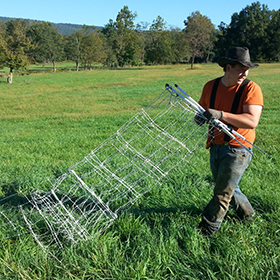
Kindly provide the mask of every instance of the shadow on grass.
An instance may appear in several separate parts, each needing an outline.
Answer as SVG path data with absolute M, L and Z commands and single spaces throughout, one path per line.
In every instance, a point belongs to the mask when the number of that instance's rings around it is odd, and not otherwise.
M 31 193 L 27 195 L 25 195 L 19 191 L 19 186 L 17 182 L 12 183 L 6 183 L 1 186 L 4 196 L 0 197 L 0 206 L 3 206 L 3 208 L 16 207 L 21 206 L 24 208 L 31 208 L 34 202 L 38 208 L 44 207 L 47 201 L 47 206 L 51 206 L 55 207 L 58 204 L 62 202 L 64 206 L 68 207 L 74 211 L 81 213 L 85 211 L 89 211 L 97 204 L 93 199 L 88 198 L 70 195 L 66 196 L 63 194 L 55 192 L 55 194 L 48 192 L 44 193 L 40 198 L 40 193 L 35 195 Z
M 19 190 L 21 186 L 19 182 L 17 181 L 12 181 L 14 182 L 3 183 L 0 187 L 1 192 L 2 190 L 3 195 L 4 196 L 0 197 L 0 203 L 1 207 L 3 205 L 7 206 L 7 208 L 11 206 L 15 207 L 21 205 L 25 205 L 28 201 L 27 197 L 25 197 L 21 195 L 19 195 Z
M 147 226 L 152 229 L 157 228 L 159 224 L 168 236 L 172 230 L 172 223 L 174 223 L 174 219 L 177 220 L 183 220 L 191 218 L 193 221 L 193 227 L 197 226 L 195 222 L 201 215 L 201 209 L 191 205 L 183 208 L 169 207 L 164 207 L 140 209 L 136 208 L 131 209 L 126 212 L 133 214 L 136 219 L 140 217 Z

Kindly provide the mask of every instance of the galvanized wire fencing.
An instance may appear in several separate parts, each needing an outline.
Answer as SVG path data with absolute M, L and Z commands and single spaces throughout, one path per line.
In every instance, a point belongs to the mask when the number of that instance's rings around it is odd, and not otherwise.
M 196 124 L 193 119 L 197 111 L 185 101 L 182 97 L 167 89 L 133 117 L 111 136 L 76 164 L 70 167 L 68 171 L 59 177 L 46 180 L 43 185 L 31 192 L 23 191 L 0 200 L 0 240 L 8 240 L 21 239 L 24 234 L 31 234 L 41 247 L 45 250 L 54 245 L 61 249 L 67 242 L 73 245 L 82 240 L 87 240 L 101 233 L 108 228 L 117 217 L 120 212 L 127 209 L 152 188 L 160 186 L 170 173 L 173 170 L 189 163 L 198 148 L 203 145 L 208 134 L 206 126 Z M 18 198 L 22 199 L 18 205 L 11 206 L 9 201 Z

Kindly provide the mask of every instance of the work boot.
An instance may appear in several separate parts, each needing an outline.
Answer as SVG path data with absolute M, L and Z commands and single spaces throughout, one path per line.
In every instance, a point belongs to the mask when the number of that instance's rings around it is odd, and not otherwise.
M 199 232 L 202 236 L 207 237 L 211 236 L 214 233 L 220 228 L 220 224 L 218 225 L 215 223 L 209 221 L 203 216 L 201 221 L 198 226 Z

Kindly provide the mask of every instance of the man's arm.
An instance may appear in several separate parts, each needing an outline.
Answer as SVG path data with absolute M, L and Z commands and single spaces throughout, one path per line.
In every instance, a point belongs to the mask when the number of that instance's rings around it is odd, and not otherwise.
M 244 105 L 243 108 L 243 113 L 241 114 L 234 114 L 227 112 L 223 112 L 223 120 L 228 123 L 229 123 L 234 126 L 239 128 L 254 129 L 258 125 L 262 110 L 262 106 L 258 105 Z

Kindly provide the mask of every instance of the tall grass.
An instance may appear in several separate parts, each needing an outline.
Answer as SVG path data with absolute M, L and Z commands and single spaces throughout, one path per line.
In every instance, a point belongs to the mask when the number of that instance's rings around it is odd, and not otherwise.
M 255 144 L 267 152 L 266 156 L 255 150 L 255 156 L 242 179 L 241 187 L 252 203 L 257 212 L 256 219 L 245 222 L 239 221 L 231 209 L 228 214 L 220 230 L 210 238 L 206 239 L 198 234 L 197 228 L 202 210 L 210 199 L 213 185 L 208 164 L 208 151 L 203 151 L 205 156 L 193 160 L 190 165 L 173 173 L 168 181 L 159 188 L 155 187 L 128 211 L 122 214 L 104 234 L 92 240 L 81 242 L 74 248 L 67 247 L 54 257 L 45 254 L 29 235 L 21 242 L 1 241 L 0 256 L 0 279 L 121 279 L 279 279 L 280 234 L 279 145 L 279 108 L 280 64 L 262 64 L 259 68 L 251 70 L 249 77 L 262 87 L 265 105 L 257 131 L 257 139 Z M 188 65 L 160 66 L 127 68 L 116 70 L 104 70 L 80 72 L 64 72 L 53 74 L 36 74 L 14 77 L 14 85 L 5 84 L 5 78 L 0 78 L 0 117 L 1 122 L 0 139 L 1 147 L 0 154 L 1 164 L 0 195 L 6 196 L 20 189 L 33 188 L 41 181 L 47 178 L 64 172 L 70 166 L 80 160 L 99 144 L 113 133 L 137 112 L 164 89 L 165 83 L 178 84 L 197 101 L 204 83 L 222 74 L 222 70 L 215 64 L 197 65 L 196 70 L 190 70 Z

